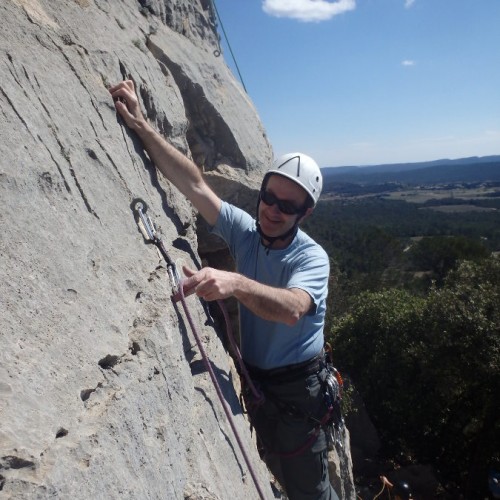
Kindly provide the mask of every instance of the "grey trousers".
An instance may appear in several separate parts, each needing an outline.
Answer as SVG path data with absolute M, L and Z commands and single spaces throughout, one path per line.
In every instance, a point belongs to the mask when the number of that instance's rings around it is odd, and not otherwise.
M 263 450 L 263 457 L 271 471 L 283 487 L 290 500 L 338 500 L 338 497 L 329 480 L 326 436 L 322 428 L 317 436 L 317 426 L 313 419 L 321 420 L 326 411 L 320 379 L 324 378 L 327 372 L 323 369 L 319 374 L 313 374 L 291 382 L 275 382 L 261 379 L 257 381 L 265 395 L 265 402 L 254 410 L 250 416 L 260 445 Z M 307 418 L 307 414 L 314 418 Z

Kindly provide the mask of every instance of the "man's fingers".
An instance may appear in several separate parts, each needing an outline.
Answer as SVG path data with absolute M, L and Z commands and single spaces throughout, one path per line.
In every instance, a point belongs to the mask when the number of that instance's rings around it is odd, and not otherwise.
M 199 277 L 194 275 L 196 275 L 196 271 L 191 269 L 187 266 L 183 266 L 183 272 L 187 278 L 183 282 L 183 288 L 186 295 L 188 295 L 193 292 L 194 292 L 200 281 Z
M 117 101 L 118 100 L 127 101 L 131 103 L 136 99 L 135 94 L 135 93 L 130 91 L 129 89 L 122 87 L 118 89 L 111 92 L 110 90 L 110 92 L 113 99 L 113 100 Z
M 194 275 L 197 272 L 186 266 L 183 266 L 182 268 L 185 275 L 185 276 L 190 277 Z
M 109 92 L 112 93 L 117 91 L 123 88 L 125 88 L 134 93 L 135 93 L 135 88 L 134 84 L 132 80 L 126 80 L 108 88 Z
M 128 115 L 132 116 L 129 111 L 127 106 L 126 103 L 123 102 L 119 100 L 116 100 L 115 103 L 115 107 L 120 114 L 120 115 L 125 116 L 123 115 Z
M 128 109 L 134 113 L 135 107 L 138 105 L 133 82 L 129 80 L 129 81 L 122 82 L 117 85 L 113 86 L 108 89 L 116 105 L 118 102 L 122 102 L 126 104 Z M 117 109 L 121 108 L 117 105 Z
M 112 93 L 117 91 L 117 90 L 123 86 L 123 82 L 120 82 L 119 84 L 112 86 L 108 87 L 108 91 L 112 94 Z
M 183 282 L 184 294 L 189 295 L 195 291 L 198 296 L 208 301 L 222 297 L 219 280 L 217 280 L 217 276 L 212 268 L 204 268 L 198 271 L 192 269 L 186 266 L 183 266 L 183 271 L 187 278 Z
M 132 127 L 134 123 L 135 117 L 128 106 L 125 102 L 119 100 L 115 100 L 114 104 L 115 108 L 118 113 L 129 127 Z

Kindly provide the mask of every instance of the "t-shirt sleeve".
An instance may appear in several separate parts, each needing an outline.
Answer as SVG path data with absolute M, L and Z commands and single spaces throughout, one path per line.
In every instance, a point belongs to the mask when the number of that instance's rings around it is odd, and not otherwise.
M 215 225 L 209 229 L 210 232 L 217 235 L 223 239 L 228 246 L 233 257 L 238 255 L 238 248 L 245 244 L 246 239 L 255 224 L 254 219 L 246 212 L 224 201 L 223 200 L 219 215 Z
M 311 312 L 314 312 L 320 303 L 326 300 L 328 292 L 328 282 L 330 266 L 327 254 L 320 247 L 316 247 L 305 251 L 301 257 L 300 261 L 294 269 L 286 286 L 288 289 L 295 288 L 301 289 L 305 291 L 310 295 L 314 305 Z

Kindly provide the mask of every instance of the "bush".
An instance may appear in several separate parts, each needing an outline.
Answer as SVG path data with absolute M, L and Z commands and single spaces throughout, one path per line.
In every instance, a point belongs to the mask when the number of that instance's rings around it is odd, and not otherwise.
M 462 262 L 456 270 L 451 272 L 440 289 L 434 287 L 426 297 L 417 297 L 406 291 L 396 290 L 360 294 L 349 313 L 334 322 L 331 335 L 337 365 L 353 379 L 380 434 L 388 453 L 394 456 L 402 453 L 421 463 L 433 463 L 447 481 L 459 485 L 468 498 L 484 498 L 488 466 L 499 460 L 500 418 L 498 399 L 500 386 L 500 261 L 491 258 L 478 262 Z

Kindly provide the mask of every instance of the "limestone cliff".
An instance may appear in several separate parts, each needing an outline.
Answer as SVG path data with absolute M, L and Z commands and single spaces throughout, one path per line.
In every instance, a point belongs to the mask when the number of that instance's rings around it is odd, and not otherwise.
M 134 135 L 118 119 L 106 86 L 131 77 L 136 83 L 145 114 L 155 127 L 203 169 L 221 194 L 244 206 L 273 154 L 254 107 L 221 58 L 214 55 L 218 47 L 209 0 L 163 0 L 4 0 L 0 5 L 0 257 L 0 498 L 132 498 L 247 499 L 259 496 L 204 366 L 182 310 L 170 301 L 170 286 L 163 262 L 139 232 L 129 205 L 134 198 L 144 198 L 174 260 L 199 267 L 197 222 L 191 205 L 155 171 Z M 190 296 L 188 302 L 259 481 L 267 497 L 273 498 L 268 473 L 257 454 L 234 387 L 235 373 L 220 336 L 200 302 Z

